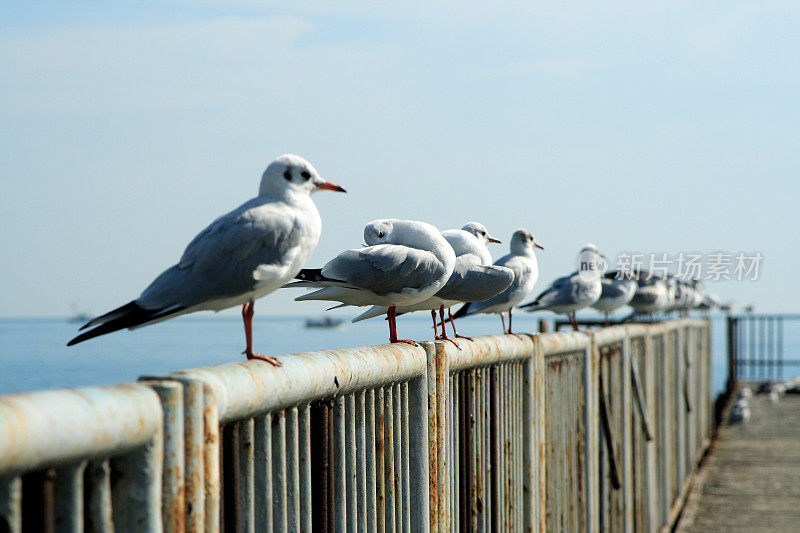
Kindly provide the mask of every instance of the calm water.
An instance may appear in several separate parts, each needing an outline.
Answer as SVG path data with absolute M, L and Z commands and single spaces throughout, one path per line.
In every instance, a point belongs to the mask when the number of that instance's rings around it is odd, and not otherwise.
M 241 320 L 237 317 L 200 315 L 179 318 L 131 332 L 123 331 L 108 335 L 68 348 L 65 343 L 76 334 L 78 325 L 62 319 L 0 319 L 0 394 L 40 389 L 112 384 L 136 380 L 140 375 L 166 373 L 189 368 L 240 360 L 244 342 Z M 376 319 L 348 325 L 341 329 L 305 329 L 303 317 L 256 317 L 254 327 L 254 343 L 257 351 L 274 355 L 326 349 L 385 343 L 389 333 L 384 320 Z M 713 383 L 715 391 L 721 391 L 726 375 L 725 336 L 723 320 L 714 320 L 713 329 L 714 372 Z M 398 319 L 398 329 L 402 337 L 427 340 L 432 334 L 429 316 L 419 313 Z M 496 316 L 478 316 L 459 321 L 461 333 L 471 335 L 500 333 L 500 322 Z M 515 316 L 514 326 L 516 331 L 537 331 L 538 316 Z

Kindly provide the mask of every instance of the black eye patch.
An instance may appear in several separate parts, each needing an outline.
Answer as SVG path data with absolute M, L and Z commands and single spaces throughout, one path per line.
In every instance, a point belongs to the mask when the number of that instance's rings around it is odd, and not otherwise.
M 310 179 L 311 176 L 309 172 L 307 171 L 303 171 L 302 170 L 301 175 L 304 180 L 306 180 Z
M 290 173 L 289 169 L 286 169 L 283 174 L 283 176 L 287 181 L 291 181 L 292 176 L 291 175 L 291 171 Z

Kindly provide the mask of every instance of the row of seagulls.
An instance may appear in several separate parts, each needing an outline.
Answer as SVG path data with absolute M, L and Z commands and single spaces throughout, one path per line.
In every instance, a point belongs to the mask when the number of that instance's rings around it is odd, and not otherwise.
M 442 231 L 423 221 L 381 219 L 368 223 L 363 232 L 365 247 L 343 251 L 319 269 L 303 268 L 321 235 L 321 218 L 310 194 L 320 190 L 346 192 L 341 186 L 323 179 L 307 160 L 287 153 L 268 165 L 261 178 L 258 195 L 212 222 L 189 243 L 178 263 L 164 271 L 134 300 L 86 323 L 80 330 L 86 330 L 68 342 L 69 346 L 122 329 L 133 329 L 201 310 L 217 311 L 241 305 L 247 358 L 264 360 L 278 367 L 278 359 L 253 352 L 252 332 L 255 300 L 285 286 L 316 289 L 295 299 L 299 301 L 314 300 L 338 302 L 337 306 L 371 306 L 354 321 L 387 315 L 390 342 L 417 343 L 397 337 L 397 315 L 420 310 L 431 311 L 435 338 L 458 343 L 446 335 L 445 307 L 455 336 L 460 338 L 453 319 L 482 313 L 499 314 L 504 333 L 512 333 L 512 310 L 524 300 L 536 284 L 539 274 L 535 249 L 544 249 L 527 229 L 518 229 L 511 238 L 510 253 L 493 262 L 487 244 L 500 242 L 482 224 L 472 221 L 460 229 Z M 577 330 L 576 311 L 591 306 L 606 314 L 628 303 L 640 314 L 714 306 L 695 286 L 673 278 L 646 276 L 635 280 L 604 276 L 605 258 L 593 244 L 581 249 L 579 271 L 557 279 L 534 300 L 521 306 L 528 311 L 549 311 L 566 314 Z M 454 315 L 449 308 L 463 302 Z M 508 312 L 508 328 L 503 315 Z

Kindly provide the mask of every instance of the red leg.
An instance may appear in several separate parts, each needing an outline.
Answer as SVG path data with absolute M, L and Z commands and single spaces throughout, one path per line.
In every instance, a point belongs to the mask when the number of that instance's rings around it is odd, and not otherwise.
M 242 314 L 244 325 L 246 341 L 246 348 L 244 352 L 248 360 L 253 359 L 263 360 L 277 367 L 281 367 L 281 363 L 274 357 L 263 355 L 253 353 L 252 346 L 252 321 L 254 314 L 254 301 L 252 300 L 244 304 L 242 310 Z
M 575 315 L 574 311 L 573 313 L 568 314 L 570 322 L 572 326 L 574 331 L 579 331 L 579 329 Z
M 608 311 L 604 313 L 605 317 L 605 326 L 610 326 Z
M 408 339 L 397 339 L 396 316 L 396 306 L 390 306 L 387 313 L 388 321 L 389 321 L 390 335 L 389 342 L 394 343 L 399 342 L 413 345 L 414 346 L 419 346 L 415 341 Z
M 437 320 L 436 315 L 436 311 L 432 308 L 431 313 L 431 314 L 433 322 L 434 335 L 434 339 L 439 339 Z
M 444 314 L 444 307 L 445 306 L 441 305 L 439 311 L 441 322 L 442 328 L 442 334 L 436 337 L 437 340 L 445 340 L 453 343 L 456 347 L 460 349 L 460 347 L 456 341 L 448 337 L 446 332 Z M 432 310 L 432 314 L 435 315 L 435 311 Z
M 457 332 L 452 313 L 450 308 L 448 308 L 448 314 L 450 323 L 454 333 L 455 338 L 462 338 L 472 341 L 470 340 L 474 340 L 470 337 L 465 336 L 461 335 Z

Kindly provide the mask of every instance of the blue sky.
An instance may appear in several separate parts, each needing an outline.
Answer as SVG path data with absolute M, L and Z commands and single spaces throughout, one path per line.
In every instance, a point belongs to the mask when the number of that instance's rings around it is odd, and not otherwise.
M 175 262 L 190 239 L 213 219 L 255 195 L 262 170 L 274 157 L 290 151 L 310 159 L 322 175 L 347 187 L 349 195 L 316 194 L 325 229 L 309 266 L 318 266 L 341 250 L 360 245 L 363 224 L 380 216 L 421 219 L 446 229 L 477 219 L 506 242 L 517 227 L 529 227 L 547 249 L 539 255 L 541 275 L 536 291 L 571 268 L 580 245 L 592 241 L 611 257 L 624 250 L 647 252 L 761 252 L 764 257 L 760 281 L 710 283 L 708 289 L 742 304 L 756 302 L 761 311 L 796 311 L 800 292 L 792 281 L 798 262 L 797 172 L 799 165 L 800 7 L 791 2 L 750 3 L 636 2 L 546 4 L 406 3 L 402 9 L 351 2 L 316 2 L 293 10 L 256 2 L 5 2 L 0 5 L 0 229 L 3 253 L 0 316 L 67 315 L 71 303 L 96 314 L 135 298 L 156 275 Z M 280 291 L 257 305 L 258 314 L 318 313 L 325 305 L 291 301 L 298 292 Z M 505 243 L 492 250 L 496 258 L 508 250 Z

